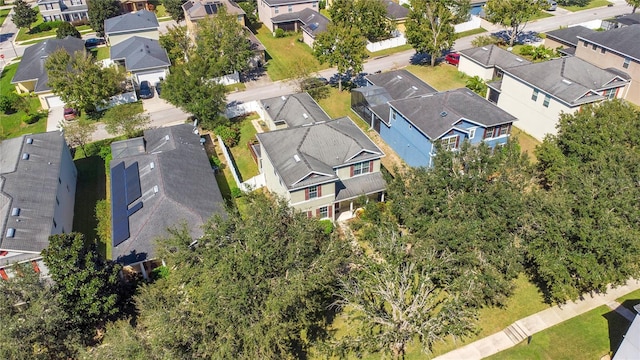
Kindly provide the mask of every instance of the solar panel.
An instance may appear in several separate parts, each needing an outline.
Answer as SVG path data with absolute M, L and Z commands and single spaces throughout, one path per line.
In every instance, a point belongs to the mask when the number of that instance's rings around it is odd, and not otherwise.
M 126 190 L 127 206 L 134 202 L 136 200 L 141 197 L 141 191 L 139 173 L 138 163 L 137 161 L 132 164 L 126 168 L 125 172 L 126 184 Z
M 132 215 L 143 207 L 143 202 L 141 201 L 137 203 L 127 211 L 128 216 L 130 216 Z
M 114 247 L 129 239 L 130 233 L 129 217 L 142 208 L 142 201 L 133 206 L 131 209 L 127 209 L 129 205 L 141 197 L 141 192 L 138 163 L 134 162 L 130 166 L 126 167 L 124 162 L 120 162 L 111 169 L 111 184 L 112 206 L 112 238 Z
M 209 15 L 212 15 L 218 13 L 217 4 L 213 3 L 210 3 L 204 5 L 206 13 Z

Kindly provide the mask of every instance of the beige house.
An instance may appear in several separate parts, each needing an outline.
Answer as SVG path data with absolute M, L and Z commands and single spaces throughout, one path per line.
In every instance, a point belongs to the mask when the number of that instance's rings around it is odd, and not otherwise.
M 594 30 L 581 26 L 574 26 L 572 27 L 560 29 L 547 32 L 544 41 L 544 46 L 553 49 L 558 49 L 560 53 L 567 55 L 575 55 L 575 51 L 578 44 L 578 36 L 585 36 L 596 32 Z
M 105 20 L 104 29 L 106 39 L 110 46 L 114 46 L 134 36 L 156 40 L 156 42 L 159 38 L 159 24 L 155 13 L 145 10 L 128 13 Z
M 330 117 L 325 112 L 307 92 L 283 96 L 264 99 L 259 101 L 261 117 L 262 117 L 270 130 L 274 130 L 283 129 L 289 127 L 294 127 L 329 121 Z
M 262 23 L 265 26 L 273 32 L 277 29 L 272 20 L 273 18 L 279 15 L 290 13 L 296 13 L 309 8 L 316 11 L 319 11 L 318 0 L 258 0 L 258 13 L 259 19 Z
M 20 94 L 33 92 L 38 96 L 41 105 L 43 109 L 48 109 L 52 107 L 57 107 L 65 105 L 61 98 L 54 94 L 48 84 L 48 75 L 44 65 L 47 57 L 59 49 L 63 49 L 71 55 L 78 51 L 86 52 L 83 40 L 68 36 L 66 39 L 49 39 L 30 46 L 26 48 L 17 70 L 11 82 L 16 88 L 16 92 Z
M 43 18 L 44 22 L 53 21 L 66 21 L 71 22 L 84 20 L 88 20 L 88 6 L 86 0 L 38 0 L 37 4 L 40 12 Z
M 380 172 L 380 158 L 385 154 L 347 117 L 330 121 L 257 134 L 260 147 L 258 162 L 260 171 L 264 175 L 267 189 L 287 200 L 291 206 L 309 216 L 334 220 L 341 216 L 350 218 L 356 208 L 362 205 L 358 199 L 383 200 L 386 184 Z
M 219 12 L 221 8 L 224 8 L 228 14 L 236 16 L 238 21 L 243 27 L 246 26 L 245 21 L 245 17 L 246 13 L 233 0 L 189 0 L 182 5 L 188 32 L 193 37 L 196 31 L 195 24 L 200 20 L 208 16 L 214 16 Z
M 618 73 L 622 76 L 626 74 L 630 77 L 631 81 L 627 91 L 623 93 L 621 97 L 635 104 L 640 105 L 640 24 L 635 24 L 614 29 L 602 32 L 596 32 L 586 35 L 578 36 L 579 42 L 575 52 L 576 57 L 583 59 L 594 65 L 607 70 Z
M 486 81 L 501 77 L 504 69 L 522 65 L 530 64 L 531 62 L 518 56 L 495 45 L 486 46 L 467 49 L 460 51 L 460 61 L 458 65 L 458 70 L 471 77 L 477 76 Z

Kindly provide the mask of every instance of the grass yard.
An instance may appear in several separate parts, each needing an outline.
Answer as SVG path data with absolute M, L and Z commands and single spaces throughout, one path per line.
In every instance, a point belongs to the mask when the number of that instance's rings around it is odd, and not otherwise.
M 45 31 L 37 32 L 33 32 L 39 25 L 45 23 L 40 13 L 38 13 L 38 20 L 31 25 L 32 31 L 25 28 L 20 28 L 18 33 L 16 37 L 16 41 L 19 42 L 30 40 L 37 38 L 48 37 L 55 37 L 57 29 L 53 29 Z M 81 26 L 77 26 L 76 29 L 81 32 L 86 31 L 91 29 L 89 25 L 83 25 Z
M 571 6 L 561 7 L 563 8 L 570 11 L 574 12 L 589 9 L 607 6 L 608 5 L 612 3 L 606 0 L 593 0 L 588 3 L 590 4 L 583 7 L 577 6 Z
M 636 312 L 633 308 L 634 305 L 640 304 L 640 290 L 637 290 L 632 292 L 617 299 L 615 300 L 630 310 L 635 314 Z
M 376 58 L 374 57 L 384 56 L 413 49 L 411 45 L 407 44 L 404 45 L 392 48 L 382 50 L 374 52 L 371 52 L 367 51 L 367 55 L 368 54 L 370 58 Z
M 544 11 L 540 11 L 529 20 L 529 21 L 533 21 L 554 16 L 554 15 L 548 12 Z
M 344 89 L 341 93 L 337 88 L 331 87 L 330 86 L 329 95 L 327 98 L 322 99 L 318 101 L 319 104 L 328 115 L 332 119 L 345 116 L 349 116 L 354 119 L 355 117 L 350 107 L 351 97 L 350 91 Z
M 154 10 L 157 17 L 158 18 L 165 17 L 169 15 L 166 10 L 165 6 L 161 4 L 157 4 L 159 5 L 156 5 Z
M 267 54 L 267 65 L 266 63 L 267 72 L 272 81 L 277 81 L 291 77 L 291 69 L 294 69 L 296 64 L 306 64 L 309 68 L 310 73 L 329 68 L 328 64 L 320 64 L 313 55 L 311 48 L 297 39 L 302 35 L 290 36 L 276 39 L 266 27 L 261 26 L 256 35 L 266 48 Z
M 240 181 L 245 181 L 259 174 L 257 163 L 254 160 L 248 147 L 248 143 L 254 139 L 257 132 L 251 121 L 259 118 L 259 114 L 253 114 L 238 120 L 241 121 L 241 130 L 240 139 L 237 145 L 231 148 L 230 149 L 234 161 L 240 176 Z
M 458 33 L 458 38 L 462 38 L 465 37 L 479 34 L 487 32 L 487 30 L 481 27 L 480 28 L 468 30 L 460 33 Z
M 0 26 L 2 26 L 2 25 L 8 16 L 10 9 L 1 9 L 0 12 Z
M 90 50 L 91 54 L 94 56 L 95 60 L 102 60 L 110 58 L 110 48 L 105 46 L 106 47 L 97 47 Z
M 225 88 L 225 89 L 227 93 L 246 90 L 246 85 L 243 83 L 239 83 L 235 84 L 226 85 Z
M 466 75 L 457 71 L 457 67 L 447 64 L 442 63 L 434 67 L 426 65 L 409 65 L 406 69 L 434 88 L 439 91 L 443 91 L 465 87 L 466 83 Z
M 13 138 L 24 134 L 45 132 L 47 119 L 44 118 L 33 124 L 27 124 L 22 121 L 22 117 L 26 114 L 22 111 L 18 111 L 12 114 L 6 114 L 2 113 L 0 124 L 0 138 Z M 14 91 L 15 87 L 10 83 L 18 67 L 18 63 L 16 63 L 5 67 L 0 77 L 0 94 L 5 95 Z M 40 108 L 40 103 L 37 97 L 32 97 L 29 99 L 31 112 L 37 112 Z
M 531 161 L 535 162 L 537 161 L 535 156 L 534 151 L 537 146 L 541 144 L 537 139 L 530 135 L 517 128 L 517 122 L 515 127 L 513 125 L 511 135 L 513 137 L 517 137 L 522 152 L 528 154 Z
M 98 223 L 95 214 L 95 208 L 98 200 L 103 200 L 107 198 L 106 185 L 105 161 L 100 156 L 92 156 L 74 160 L 78 173 L 78 179 L 76 189 L 76 200 L 74 210 L 74 217 L 73 230 L 83 233 L 88 240 L 95 240 L 99 241 L 96 230 Z M 103 243 L 99 243 L 99 248 L 101 254 L 110 258 L 110 247 Z
M 567 359 L 599 359 L 605 355 L 611 354 L 617 350 L 630 323 L 625 319 L 606 306 L 601 306 L 591 311 L 561 323 L 546 330 L 533 335 L 529 345 L 526 341 L 514 347 L 487 358 L 492 360 L 511 359 L 552 359 L 556 360 Z

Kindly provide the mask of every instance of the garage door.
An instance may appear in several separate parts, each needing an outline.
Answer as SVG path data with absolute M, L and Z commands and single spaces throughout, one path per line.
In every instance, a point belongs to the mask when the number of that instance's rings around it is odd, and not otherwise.
M 138 84 L 139 84 L 143 81 L 148 81 L 152 86 L 159 82 L 162 77 L 164 79 L 166 75 L 164 70 L 160 70 L 158 71 L 149 72 L 137 73 L 136 75 L 138 80 Z
M 49 108 L 55 107 L 59 107 L 64 106 L 64 102 L 61 100 L 59 96 L 50 96 L 45 98 Z

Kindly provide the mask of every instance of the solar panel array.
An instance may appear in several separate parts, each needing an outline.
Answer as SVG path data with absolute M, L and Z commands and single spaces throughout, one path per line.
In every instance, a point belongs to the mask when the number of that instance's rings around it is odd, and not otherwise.
M 114 247 L 122 243 L 130 237 L 129 217 L 142 208 L 143 201 L 136 203 L 133 207 L 129 208 L 132 203 L 141 197 L 141 192 L 138 162 L 135 162 L 126 168 L 124 162 L 120 162 L 111 169 L 111 184 L 112 206 L 112 238 Z

